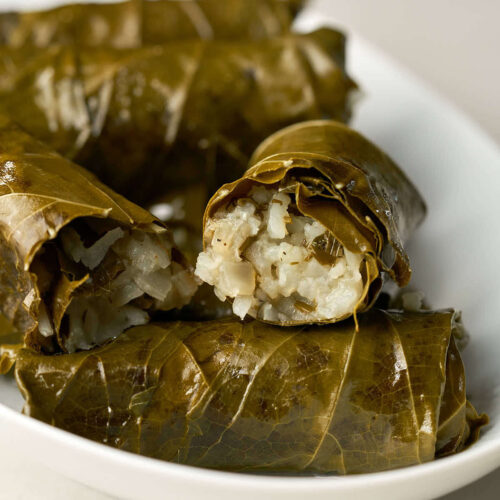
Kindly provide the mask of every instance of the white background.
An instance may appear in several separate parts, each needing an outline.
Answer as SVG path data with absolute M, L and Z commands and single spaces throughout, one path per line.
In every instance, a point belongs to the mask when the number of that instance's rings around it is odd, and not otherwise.
M 321 7 L 333 14 L 347 31 L 354 31 L 381 48 L 432 85 L 444 96 L 460 107 L 479 123 L 487 133 L 500 143 L 500 30 L 498 25 L 500 18 L 500 0 L 316 0 Z M 15 449 L 0 448 L 0 499 L 101 500 L 110 498 L 73 482 L 58 475 L 35 462 L 17 454 Z M 497 499 L 500 491 L 500 470 L 475 483 L 441 500 Z M 4 10 L 17 4 L 15 0 L 0 0 L 0 8 Z
M 382 49 L 429 83 L 443 95 L 460 107 L 474 119 L 495 139 L 500 143 L 500 0 L 320 0 L 315 2 L 334 15 L 347 30 L 353 30 Z

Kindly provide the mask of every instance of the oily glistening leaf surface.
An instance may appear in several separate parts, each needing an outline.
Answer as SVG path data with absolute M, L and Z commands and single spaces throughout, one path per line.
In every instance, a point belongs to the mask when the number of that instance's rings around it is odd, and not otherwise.
M 243 38 L 260 39 L 279 35 L 287 32 L 294 18 L 304 4 L 303 0 L 130 0 L 111 4 L 71 4 L 36 12 L 12 12 L 0 14 L 0 43 L 19 48 L 25 46 L 46 47 L 53 44 L 74 44 L 82 46 L 110 46 L 118 48 L 130 48 L 148 44 L 160 44 L 172 40 L 196 38 L 209 39 L 238 39 Z
M 428 462 L 443 452 L 458 452 L 484 422 L 472 409 L 466 414 L 463 410 L 466 401 L 464 371 L 452 339 L 453 311 L 408 313 L 373 310 L 360 316 L 359 332 L 351 321 L 323 327 L 279 328 L 253 321 L 244 323 L 230 319 L 208 322 L 174 322 L 130 329 L 110 344 L 94 350 L 69 355 L 43 356 L 26 349 L 4 349 L 4 354 L 16 360 L 16 378 L 26 401 L 24 413 L 53 425 L 116 448 L 174 462 L 226 470 L 295 473 L 358 473 L 376 471 Z
M 414 185 L 390 158 L 378 148 L 353 130 L 338 122 L 323 120 L 316 120 L 293 125 L 270 136 L 255 151 L 247 171 L 239 180 L 221 187 L 209 202 L 205 214 L 205 222 L 218 210 L 226 206 L 236 197 L 245 196 L 255 184 L 293 186 L 295 190 L 295 201 L 300 212 L 322 223 L 351 252 L 364 254 L 366 264 L 366 280 L 370 287 L 359 310 L 367 309 L 376 298 L 381 286 L 381 272 L 386 270 L 401 287 L 410 281 L 411 269 L 404 245 L 410 235 L 423 220 L 426 210 L 424 202 Z
M 290 123 L 324 116 L 344 120 L 349 117 L 348 95 L 353 86 L 344 69 L 344 36 L 335 30 L 323 29 L 307 35 L 289 35 L 268 40 L 231 42 L 194 40 L 127 50 L 65 46 L 52 46 L 46 49 L 0 47 L 0 86 L 4 91 L 0 96 L 0 107 L 34 136 L 96 174 L 106 184 L 136 202 L 149 205 L 156 199 L 180 197 L 195 193 L 203 207 L 209 196 L 223 183 L 236 178 L 243 173 L 253 150 L 267 135 Z M 200 223 L 202 213 L 196 213 L 190 222 L 197 228 Z
M 97 217 L 107 219 L 112 227 L 133 228 L 152 233 L 165 232 L 165 228 L 149 213 L 117 194 L 97 180 L 95 176 L 84 169 L 55 153 L 20 129 L 6 118 L 0 117 L 0 306 L 2 314 L 21 332 L 37 336 L 26 340 L 32 346 L 44 341 L 36 331 L 40 302 L 39 283 L 31 267 L 36 254 L 46 242 L 54 239 L 62 228 L 77 218 Z

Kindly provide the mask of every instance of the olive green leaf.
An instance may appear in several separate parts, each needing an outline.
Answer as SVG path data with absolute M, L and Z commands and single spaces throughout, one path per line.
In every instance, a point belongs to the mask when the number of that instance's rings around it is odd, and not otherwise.
M 5 348 L 2 354 L 15 363 L 16 378 L 26 401 L 24 413 L 68 431 L 120 449 L 170 461 L 225 470 L 275 472 L 299 474 L 354 473 L 371 472 L 427 462 L 437 456 L 457 452 L 477 437 L 479 427 L 488 421 L 485 416 L 479 417 L 466 400 L 464 369 L 453 339 L 454 312 L 450 310 L 417 312 L 389 312 L 374 309 L 360 316 L 359 331 L 351 320 L 331 326 L 279 328 L 254 321 L 243 323 L 230 319 L 199 323 L 177 322 L 133 328 L 102 348 L 68 355 L 44 356 L 27 349 Z

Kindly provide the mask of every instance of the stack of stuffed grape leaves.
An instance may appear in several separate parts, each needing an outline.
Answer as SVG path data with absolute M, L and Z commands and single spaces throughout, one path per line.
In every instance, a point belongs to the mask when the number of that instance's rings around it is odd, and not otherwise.
M 0 374 L 13 373 L 25 401 L 23 413 L 48 424 L 114 448 L 176 463 L 229 471 L 303 475 L 368 473 L 419 464 L 462 451 L 477 440 L 489 417 L 477 413 L 468 397 L 461 351 L 467 342 L 459 311 L 424 309 L 403 291 L 391 299 L 390 282 L 406 288 L 413 273 L 406 245 L 427 214 L 424 198 L 401 168 L 382 150 L 347 125 L 355 84 L 346 72 L 345 35 L 328 27 L 304 34 L 294 33 L 292 24 L 304 0 L 129 0 L 116 3 L 70 4 L 42 11 L 0 13 L 0 335 Z
M 121 194 L 146 207 L 160 203 L 181 204 L 186 214 L 182 221 L 195 231 L 200 227 L 204 204 L 221 184 L 237 179 L 244 171 L 254 149 L 266 136 L 284 126 L 302 120 L 327 117 L 345 121 L 350 115 L 349 95 L 355 85 L 345 72 L 344 55 L 345 37 L 335 30 L 322 29 L 306 35 L 290 35 L 259 41 L 186 41 L 131 49 L 91 48 L 69 45 L 55 45 L 44 49 L 0 47 L 0 110 L 12 117 L 30 133 L 60 153 L 95 173 L 99 179 Z M 157 213 L 170 220 L 172 210 Z

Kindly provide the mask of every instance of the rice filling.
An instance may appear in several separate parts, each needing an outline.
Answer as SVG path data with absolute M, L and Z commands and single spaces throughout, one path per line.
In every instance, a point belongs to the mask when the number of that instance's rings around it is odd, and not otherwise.
M 196 291 L 198 284 L 190 269 L 178 262 L 172 242 L 166 232 L 149 232 L 118 227 L 109 228 L 104 221 L 94 221 L 64 227 L 56 240 L 43 249 L 36 266 L 38 281 L 42 283 L 43 270 L 50 268 L 50 259 L 56 254 L 60 269 L 41 289 L 38 331 L 45 338 L 57 333 L 62 339 L 67 352 L 91 348 L 117 336 L 129 327 L 146 324 L 149 320 L 148 310 L 168 310 L 186 305 Z M 55 325 L 56 308 L 64 305 L 64 313 L 59 325 Z
M 292 193 L 267 187 L 253 187 L 247 198 L 240 198 L 226 207 L 218 210 L 212 218 L 207 221 L 205 232 L 206 249 L 198 257 L 195 274 L 204 281 L 214 286 L 215 293 L 220 300 L 232 299 L 233 312 L 243 319 L 247 314 L 271 322 L 320 321 L 341 319 L 353 313 L 364 292 L 363 280 L 360 270 L 363 260 L 363 255 L 350 252 L 339 243 L 323 225 L 311 218 L 300 214 L 295 206 Z

